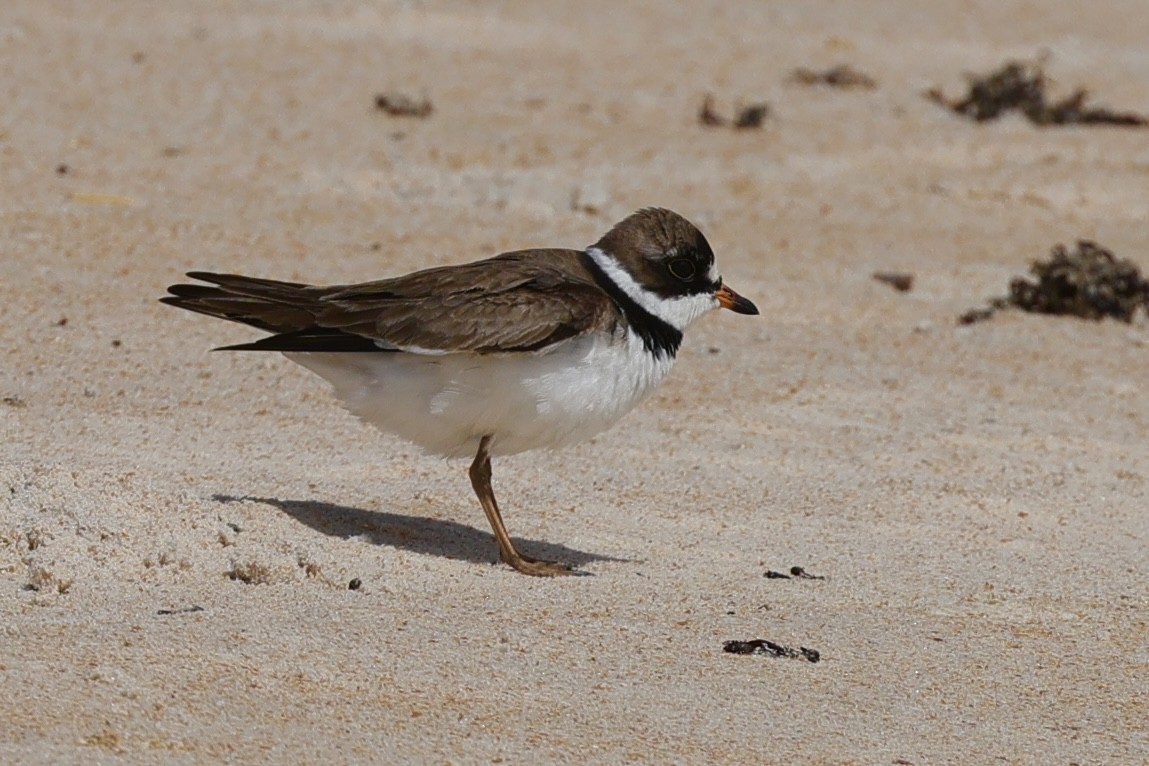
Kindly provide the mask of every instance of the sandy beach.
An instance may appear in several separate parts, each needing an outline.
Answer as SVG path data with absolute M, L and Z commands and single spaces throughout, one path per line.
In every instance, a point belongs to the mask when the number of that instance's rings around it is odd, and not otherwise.
M 1041 56 L 1051 90 L 1126 111 L 1149 112 L 1149 50 L 1143 2 L 860 3 L 364 2 L 6 2 L 0 16 L 0 342 L 0 762 L 10 764 L 309 763 L 1148 764 L 1149 754 L 1149 325 L 1010 312 L 964 327 L 957 316 L 997 295 L 1054 246 L 1090 239 L 1149 270 L 1149 129 L 1035 126 L 1016 115 L 978 125 L 922 97 L 930 87 L 961 97 L 966 75 Z M 578 447 L 496 460 L 493 479 L 510 532 L 525 553 L 565 561 L 594 576 L 532 579 L 503 566 L 462 462 L 436 459 L 347 415 L 321 380 L 277 354 L 213 352 L 212 347 L 256 339 L 258 331 L 160 305 L 165 288 L 195 268 L 322 284 L 357 282 L 534 246 L 585 248 L 629 212 L 651 204 L 675 209 L 705 231 L 728 283 L 759 305 L 761 317 L 714 312 L 691 330 L 668 382 L 613 429 Z M 848 64 L 875 80 L 872 89 L 794 83 L 792 70 Z M 758 102 L 769 106 L 760 128 L 703 125 L 698 113 L 708 93 L 721 117 Z M 758 639 L 816 650 L 820 660 L 724 653 L 725 641 Z M 432 105 L 425 116 L 390 115 L 375 105 L 377 94 L 400 94 Z M 871 278 L 877 270 L 913 274 L 907 293 Z M 814 577 L 766 577 L 798 566 Z

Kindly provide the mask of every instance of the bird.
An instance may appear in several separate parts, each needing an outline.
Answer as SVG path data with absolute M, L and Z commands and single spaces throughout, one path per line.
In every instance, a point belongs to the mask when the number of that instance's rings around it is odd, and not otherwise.
M 710 244 L 698 228 L 673 210 L 651 207 L 633 212 L 586 249 L 524 249 L 462 264 L 441 266 L 364 283 L 323 286 L 196 270 L 185 275 L 198 283 L 171 285 L 162 303 L 258 328 L 271 335 L 216 350 L 276 351 L 328 381 L 346 409 L 366 422 L 444 458 L 472 458 L 468 476 L 494 534 L 501 561 L 523 574 L 541 577 L 583 573 L 563 563 L 532 558 L 519 551 L 507 531 L 491 485 L 491 458 L 579 443 L 607 429 L 652 392 L 670 371 L 688 327 L 712 309 L 724 308 L 743 315 L 758 315 L 756 304 L 729 288 L 720 276 Z

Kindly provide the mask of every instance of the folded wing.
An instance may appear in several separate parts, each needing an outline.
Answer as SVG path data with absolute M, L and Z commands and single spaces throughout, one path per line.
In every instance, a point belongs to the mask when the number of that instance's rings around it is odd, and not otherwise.
M 269 337 L 225 349 L 326 352 L 371 351 L 404 351 L 418 353 L 492 353 L 541 350 L 595 327 L 612 322 L 617 310 L 584 269 L 579 251 L 535 250 L 510 253 L 475 263 L 431 269 L 396 278 L 345 286 L 323 287 L 234 275 L 192 272 L 188 276 L 206 284 L 174 284 L 161 302 L 212 316 L 247 324 L 272 333 Z

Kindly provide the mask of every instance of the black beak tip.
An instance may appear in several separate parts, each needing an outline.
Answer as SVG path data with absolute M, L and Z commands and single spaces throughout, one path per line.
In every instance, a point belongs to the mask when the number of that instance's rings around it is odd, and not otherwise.
M 759 310 L 753 302 L 739 295 L 730 308 L 736 313 L 746 315 L 759 315 Z
M 720 283 L 716 295 L 718 302 L 721 307 L 742 315 L 758 315 L 759 311 L 755 304 L 724 284 Z

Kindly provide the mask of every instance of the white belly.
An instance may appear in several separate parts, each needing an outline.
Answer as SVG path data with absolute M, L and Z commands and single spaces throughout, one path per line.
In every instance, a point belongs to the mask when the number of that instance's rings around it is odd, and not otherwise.
M 450 457 L 472 457 L 482 436 L 492 435 L 492 455 L 507 455 L 542 447 L 559 447 L 582 441 L 609 427 L 637 404 L 660 382 L 673 364 L 673 358 L 656 358 L 646 351 L 640 339 L 628 332 L 625 340 L 601 335 L 572 339 L 544 353 L 488 355 L 465 354 L 367 353 L 284 353 L 289 358 L 328 380 L 348 410 L 372 425 L 413 442 L 429 452 Z

